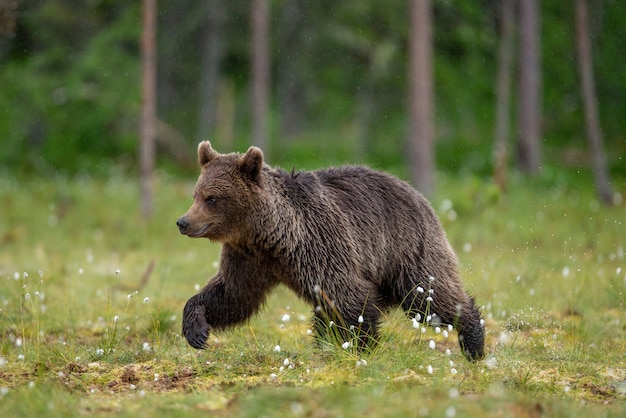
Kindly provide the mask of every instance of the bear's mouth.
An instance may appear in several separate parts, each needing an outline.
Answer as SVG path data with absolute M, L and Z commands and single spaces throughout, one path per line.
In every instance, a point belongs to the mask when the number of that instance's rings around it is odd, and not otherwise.
M 194 238 L 203 236 L 209 228 L 210 225 L 209 224 L 205 224 L 201 229 L 196 232 L 188 234 L 188 236 Z

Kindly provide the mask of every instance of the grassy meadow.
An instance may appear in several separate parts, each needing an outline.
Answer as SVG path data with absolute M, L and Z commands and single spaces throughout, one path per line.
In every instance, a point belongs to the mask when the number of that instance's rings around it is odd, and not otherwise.
M 437 194 L 431 199 L 459 256 L 464 283 L 482 308 L 487 332 L 487 358 L 475 364 L 468 363 L 459 351 L 456 333 L 417 328 L 397 310 L 386 316 L 381 342 L 372 352 L 364 354 L 334 346 L 320 348 L 309 334 L 310 309 L 285 288 L 279 288 L 268 301 L 266 308 L 246 325 L 210 337 L 207 351 L 192 350 L 180 335 L 182 309 L 186 300 L 218 270 L 219 246 L 206 240 L 193 240 L 179 235 L 175 221 L 190 205 L 194 178 L 186 181 L 159 173 L 154 217 L 146 221 L 139 212 L 137 183 L 115 173 L 106 180 L 57 178 L 18 180 L 5 175 L 0 178 L 0 409 L 2 417 L 107 415 L 124 416 L 263 416 L 350 417 L 354 416 L 511 417 L 626 416 L 626 212 L 624 203 L 604 208 L 594 197 L 591 179 L 547 171 L 532 182 L 512 177 L 508 194 L 502 195 L 487 181 L 439 175 Z

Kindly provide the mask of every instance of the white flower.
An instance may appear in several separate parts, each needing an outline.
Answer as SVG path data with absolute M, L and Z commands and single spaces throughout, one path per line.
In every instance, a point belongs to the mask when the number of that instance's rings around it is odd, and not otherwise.
M 279 353 L 281 352 L 281 349 L 280 345 L 276 345 L 273 349 L 274 352 Z
M 445 414 L 447 418 L 451 418 L 456 416 L 456 410 L 454 406 L 451 406 L 446 409 Z
M 351 343 L 349 342 L 345 342 L 342 344 L 342 348 L 344 349 L 348 349 L 351 345 Z
M 428 374 L 433 374 L 433 368 L 430 364 L 429 366 L 428 364 L 427 369 Z
M 418 286 L 416 290 L 417 290 L 418 293 L 424 293 L 424 289 L 420 286 Z
M 448 332 L 447 330 L 443 330 L 442 332 L 442 336 L 445 338 L 448 338 L 449 336 Z
M 114 322 L 118 322 L 119 318 L 119 315 L 115 315 L 114 318 Z
M 451 368 L 451 374 L 456 375 L 458 373 L 456 369 L 455 368 Z
M 281 319 L 282 322 L 289 322 L 291 318 L 289 314 L 284 314 Z
M 120 274 L 120 269 L 116 269 L 115 272 L 115 274 Z
M 97 348 L 99 349 L 96 349 L 95 353 L 97 356 L 101 356 L 104 355 L 104 350 L 101 348 Z
M 149 301 L 149 297 L 145 297 L 143 301 L 144 304 L 147 304 Z
M 445 351 L 445 355 L 448 356 L 452 355 L 451 354 L 451 350 L 450 349 L 446 349 Z
M 367 361 L 363 359 L 359 359 L 361 360 L 357 360 L 356 365 L 357 367 L 362 366 L 367 366 Z
M 434 340 L 431 339 L 429 342 L 429 348 L 433 350 L 436 348 L 436 344 Z
M 363 323 L 364 321 L 364 319 L 362 315 L 361 314 L 358 318 L 358 323 Z
M 145 352 L 149 352 L 151 351 L 151 347 L 149 343 L 148 342 L 144 342 L 142 346 L 142 350 Z
M 285 358 L 283 362 L 284 367 L 285 366 L 289 366 L 290 362 L 289 358 Z
M 271 373 L 273 374 L 269 374 L 271 375 L 269 376 L 271 380 L 272 380 L 276 379 L 277 375 L 275 373 Z
M 413 320 L 412 318 L 412 324 L 413 328 L 417 328 L 416 329 L 420 327 L 420 323 L 414 318 Z

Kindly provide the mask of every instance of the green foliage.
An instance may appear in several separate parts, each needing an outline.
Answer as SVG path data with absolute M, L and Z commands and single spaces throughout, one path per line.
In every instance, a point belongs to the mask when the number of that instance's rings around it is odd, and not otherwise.
M 62 178 L 20 180 L 8 175 L 0 177 L 1 213 L 0 238 L 0 403 L 4 416 L 75 416 L 89 414 L 129 416 L 188 416 L 199 412 L 217 416 L 403 416 L 419 414 L 434 416 L 492 416 L 534 414 L 552 416 L 622 416 L 626 413 L 624 387 L 626 378 L 624 353 L 626 337 L 624 285 L 626 278 L 623 206 L 604 208 L 595 199 L 588 180 L 567 171 L 547 171 L 532 184 L 512 177 L 510 193 L 502 194 L 490 184 L 474 176 L 453 177 L 439 173 L 439 191 L 432 202 L 460 259 L 465 285 L 481 306 L 486 320 L 487 359 L 472 365 L 462 357 L 454 331 L 447 338 L 431 329 L 418 329 L 398 310 L 385 315 L 380 344 L 367 354 L 335 345 L 318 345 L 307 332 L 311 327 L 311 309 L 282 286 L 273 293 L 263 311 L 244 326 L 210 336 L 207 351 L 193 351 L 180 336 L 180 313 L 185 301 L 216 272 L 220 247 L 205 240 L 193 240 L 179 235 L 174 222 L 189 206 L 193 182 L 159 176 L 155 218 L 141 219 L 137 196 L 138 185 L 113 172 L 106 180 L 83 178 L 70 182 Z
M 141 104 L 139 46 L 141 30 L 141 3 L 116 0 L 77 2 L 66 0 L 20 2 L 15 18 L 15 31 L 0 39 L 0 138 L 0 164 L 19 171 L 49 174 L 59 171 L 75 174 L 86 171 L 106 175 L 110 161 L 127 171 L 133 167 L 136 155 L 139 109 Z M 406 133 L 408 6 L 405 2 L 368 0 L 306 2 L 295 0 L 300 14 L 296 34 L 285 33 L 285 2 L 271 1 L 272 67 L 271 145 L 276 163 L 293 164 L 280 158 L 319 148 L 339 161 L 352 160 L 403 171 Z M 434 41 L 438 166 L 442 171 L 481 174 L 490 171 L 493 132 L 498 15 L 495 1 L 464 2 L 434 1 Z M 579 149 L 586 149 L 577 72 L 572 3 L 541 2 L 541 32 L 543 83 L 543 137 L 548 152 L 547 164 L 587 165 Z M 158 117 L 176 129 L 192 149 L 197 139 L 197 124 L 208 2 L 159 1 L 158 43 L 159 61 Z M 625 166 L 619 156 L 624 154 L 626 80 L 622 75 L 622 41 L 625 37 L 626 2 L 599 0 L 590 9 L 595 72 L 601 120 L 607 147 L 615 150 L 609 161 L 614 172 L 623 173 Z M 244 2 L 225 2 L 222 6 L 226 17 L 223 35 L 223 57 L 220 67 L 222 81 L 234 88 L 234 117 L 221 122 L 232 127 L 237 149 L 249 146 L 249 5 Z M 280 126 L 284 67 L 292 61 L 304 119 L 296 138 L 284 138 Z M 330 147 L 318 138 L 331 138 Z M 512 115 L 515 120 L 514 97 Z
M 139 98 L 138 42 L 140 33 L 138 4 L 119 9 L 103 7 L 98 3 L 34 2 L 23 13 L 13 49 L 6 54 L 9 59 L 0 72 L 0 82 L 3 86 L 0 102 L 3 117 L 0 123 L 0 134 L 3 138 L 2 160 L 14 168 L 47 172 L 62 170 L 75 173 L 85 169 L 91 173 L 105 160 L 114 159 L 120 161 L 126 154 L 135 155 L 136 133 Z M 22 42 L 26 50 L 19 50 Z

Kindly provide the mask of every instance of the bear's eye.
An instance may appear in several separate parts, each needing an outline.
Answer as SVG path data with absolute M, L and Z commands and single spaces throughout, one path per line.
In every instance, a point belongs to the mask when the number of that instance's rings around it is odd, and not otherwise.
M 214 206 L 216 203 L 216 198 L 214 196 L 210 196 L 205 199 L 205 203 L 209 206 Z

